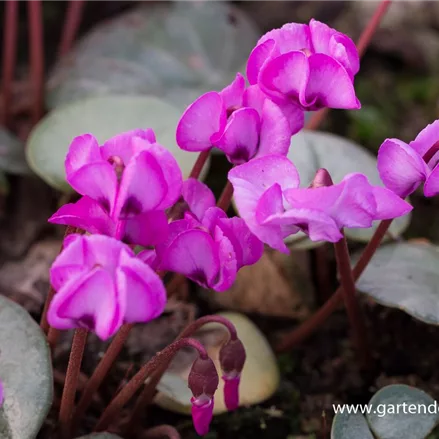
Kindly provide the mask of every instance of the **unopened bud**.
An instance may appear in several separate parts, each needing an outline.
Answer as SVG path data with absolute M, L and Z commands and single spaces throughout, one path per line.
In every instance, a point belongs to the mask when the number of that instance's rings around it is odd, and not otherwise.
M 323 187 L 330 186 L 334 185 L 331 177 L 328 171 L 324 168 L 320 168 L 316 173 L 314 178 L 309 187 L 310 188 L 318 188 Z

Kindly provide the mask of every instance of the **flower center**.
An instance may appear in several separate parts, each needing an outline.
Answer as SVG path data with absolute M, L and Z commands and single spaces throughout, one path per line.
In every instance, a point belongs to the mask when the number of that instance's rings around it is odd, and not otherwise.
M 424 155 L 423 158 L 426 163 L 428 163 L 439 150 L 439 141 L 435 142 Z
M 121 157 L 117 156 L 111 156 L 108 160 L 109 163 L 112 164 L 115 170 L 117 178 L 119 181 L 121 179 L 125 166 Z

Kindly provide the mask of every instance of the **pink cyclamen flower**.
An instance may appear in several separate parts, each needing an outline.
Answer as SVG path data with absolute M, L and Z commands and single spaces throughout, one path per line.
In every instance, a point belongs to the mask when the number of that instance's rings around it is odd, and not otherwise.
M 348 36 L 335 30 L 320 22 L 312 19 L 309 24 L 290 23 L 266 33 L 259 41 L 251 53 L 247 65 L 247 76 L 250 84 L 259 84 L 263 91 L 273 98 L 277 102 L 284 100 L 295 103 L 305 110 L 316 110 L 326 107 L 348 109 L 357 109 L 361 106 L 356 96 L 353 84 L 353 78 L 359 70 L 359 55 L 354 43 Z
M 128 246 L 113 238 L 102 235 L 92 235 L 86 236 L 73 234 L 66 237 L 63 249 L 51 267 L 50 274 L 51 283 L 56 292 L 48 310 L 48 320 L 50 325 L 58 329 L 66 329 L 82 327 L 93 331 L 104 341 L 114 335 L 123 323 L 146 322 L 157 317 L 163 312 L 166 302 L 166 291 L 160 278 L 150 267 L 138 258 Z
M 200 97 L 188 107 L 182 116 L 177 127 L 176 138 L 178 145 L 183 149 L 189 151 L 202 151 L 207 150 L 215 146 L 223 151 L 231 163 L 238 164 L 243 163 L 255 157 L 271 154 L 279 154 L 286 155 L 289 148 L 291 135 L 297 132 L 303 127 L 304 121 L 303 111 L 294 105 L 285 105 L 282 109 L 266 96 L 256 85 L 245 90 L 245 78 L 239 72 L 234 81 L 226 88 L 219 92 L 208 92 Z
M 207 186 L 195 179 L 189 179 L 183 183 L 182 195 L 190 210 L 185 213 L 183 218 L 169 223 L 169 234 L 166 241 L 157 245 L 155 250 L 146 250 L 138 256 L 160 270 L 165 270 L 180 273 L 201 285 L 219 291 L 223 291 L 231 287 L 236 277 L 237 272 L 242 266 L 254 264 L 262 256 L 263 248 L 262 242 L 254 236 L 241 218 L 228 218 L 225 212 L 215 206 L 215 198 Z
M 193 395 L 191 399 L 192 408 L 191 410 L 193 422 L 196 432 L 202 436 L 208 433 L 210 424 L 213 416 L 214 402 L 214 394 L 218 386 L 219 380 L 215 365 L 209 357 L 203 358 L 198 357 L 195 361 L 192 366 L 188 379 L 188 385 Z
M 439 119 L 422 130 L 418 135 L 415 140 L 408 144 L 398 139 L 386 139 L 380 147 L 378 154 L 378 170 L 381 178 L 386 187 L 390 189 L 402 197 L 406 197 L 415 191 L 420 184 L 424 182 L 424 194 L 427 198 L 439 194 Z
M 182 183 L 182 174 L 176 161 L 170 152 L 156 142 L 155 136 L 152 130 L 133 130 L 111 138 L 100 147 L 97 141 L 90 133 L 75 138 L 70 146 L 65 162 L 67 180 L 74 189 L 83 196 L 78 202 L 64 205 L 48 220 L 53 223 L 75 226 L 92 233 L 99 233 L 115 237 L 129 243 L 147 246 L 154 245 L 165 238 L 167 231 L 167 220 L 164 210 L 173 205 L 180 196 Z
M 343 227 L 370 228 L 374 220 L 395 218 L 403 215 L 412 210 L 412 206 L 407 203 L 388 189 L 370 184 L 366 176 L 358 173 L 347 175 L 340 183 L 327 187 L 318 185 L 312 188 L 299 188 L 299 176 L 293 163 L 284 156 L 266 156 L 236 167 L 229 172 L 229 178 L 234 188 L 234 196 L 239 213 L 253 233 L 260 239 L 272 247 L 286 253 L 289 251 L 284 243 L 284 238 L 301 230 L 307 234 L 311 240 L 336 242 L 343 237 L 340 231 Z

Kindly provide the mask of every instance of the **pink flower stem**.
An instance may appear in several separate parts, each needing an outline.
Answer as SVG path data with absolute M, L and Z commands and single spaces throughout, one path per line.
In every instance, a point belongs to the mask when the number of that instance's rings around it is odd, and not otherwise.
M 74 335 L 66 375 L 61 401 L 59 416 L 59 420 L 61 436 L 62 439 L 69 439 L 71 432 L 71 421 L 74 407 L 74 403 L 78 382 L 82 360 L 88 334 L 88 330 L 84 329 L 76 329 Z
M 130 418 L 127 423 L 127 429 L 123 432 L 123 436 L 128 437 L 132 437 L 140 421 L 145 414 L 146 408 L 149 404 L 150 405 L 155 394 L 157 385 L 165 372 L 169 366 L 169 361 L 165 362 L 150 376 L 148 381 L 138 398 Z M 237 339 L 237 334 L 235 326 L 228 320 L 223 317 L 214 315 L 209 315 L 198 319 L 189 325 L 181 332 L 177 338 L 177 340 L 184 338 L 191 337 L 202 326 L 209 323 L 219 323 L 226 327 L 229 333 L 231 341 Z
M 201 359 L 207 359 L 208 355 L 206 350 L 200 342 L 194 339 L 188 338 L 182 338 L 177 340 L 157 354 L 140 369 L 120 391 L 110 403 L 104 411 L 93 431 L 103 431 L 107 429 L 110 424 L 117 416 L 125 405 L 143 385 L 148 376 L 164 364 L 168 364 L 180 348 L 187 347 L 192 347 L 197 350 Z
M 362 366 L 366 368 L 370 367 L 371 355 L 367 338 L 366 329 L 360 307 L 356 295 L 355 282 L 351 268 L 349 252 L 346 238 L 344 235 L 343 238 L 334 244 L 335 254 L 342 287 L 342 293 L 353 336 L 354 343 L 358 352 Z
M 12 85 L 15 67 L 16 63 L 17 45 L 18 10 L 18 0 L 10 0 L 5 3 L 5 8 L 3 44 L 3 60 L 2 83 L 3 106 L 3 110 L 1 114 L 1 121 L 2 125 L 7 126 L 10 118 L 12 89 Z
M 197 159 L 193 167 L 189 176 L 189 178 L 193 178 L 198 179 L 205 164 L 210 154 L 210 150 L 206 150 L 208 151 L 203 151 L 199 154 Z
M 227 211 L 230 205 L 233 195 L 233 187 L 229 180 L 226 184 L 219 198 L 217 203 L 217 207 L 221 208 L 222 210 Z
M 82 15 L 85 4 L 85 0 L 70 0 L 69 3 L 66 15 L 66 19 L 64 23 L 60 45 L 58 50 L 59 56 L 62 56 L 69 52 L 75 39 L 79 26 L 81 22 Z
M 366 26 L 359 38 L 357 42 L 357 49 L 361 58 L 364 54 L 370 43 L 386 12 L 391 4 L 391 0 L 382 0 L 377 7 L 373 15 Z M 329 111 L 328 107 L 315 113 L 309 122 L 305 127 L 310 130 L 314 130 L 318 128 L 321 124 Z
M 288 334 L 284 336 L 280 343 L 276 347 L 276 352 L 280 353 L 288 351 L 293 347 L 302 342 L 320 327 L 324 324 L 327 319 L 336 311 L 343 302 L 343 286 L 340 286 L 327 302 L 312 316 L 303 323 L 297 328 Z M 352 271 L 355 282 L 359 278 L 367 266 L 388 230 L 392 220 L 382 220 L 370 241 L 367 245 L 357 263 Z

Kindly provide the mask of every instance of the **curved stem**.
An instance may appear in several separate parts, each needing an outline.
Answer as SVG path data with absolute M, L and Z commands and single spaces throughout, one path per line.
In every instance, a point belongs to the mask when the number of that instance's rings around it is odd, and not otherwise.
M 217 203 L 217 207 L 218 207 L 225 211 L 229 208 L 233 194 L 233 187 L 229 180 L 227 182 L 219 198 Z
M 323 324 L 327 319 L 343 302 L 343 288 L 339 287 L 329 300 L 312 316 L 290 333 L 284 336 L 280 343 L 276 347 L 276 352 L 281 353 L 289 350 L 294 346 L 302 342 Z M 355 281 L 361 276 L 381 242 L 391 224 L 392 220 L 382 220 L 370 241 L 367 245 L 357 263 L 352 270 Z
M 74 335 L 66 375 L 61 401 L 59 415 L 59 419 L 61 435 L 62 439 L 68 439 L 70 432 L 71 420 L 73 412 L 75 398 L 83 355 L 88 335 L 88 330 L 84 329 L 76 329 Z
M 189 176 L 189 178 L 193 178 L 198 179 L 205 164 L 210 154 L 210 150 L 206 150 L 208 151 L 204 151 L 200 152 L 194 165 Z
M 351 268 L 349 252 L 345 236 L 343 234 L 343 238 L 334 244 L 336 258 L 338 270 L 340 277 L 343 297 L 348 317 L 353 334 L 353 338 L 363 366 L 367 367 L 370 363 L 371 356 L 366 336 L 366 330 L 360 308 L 357 300 L 356 293 L 355 282 Z
M 208 354 L 204 347 L 199 341 L 188 338 L 183 338 L 177 340 L 157 354 L 141 368 L 113 399 L 105 410 L 95 427 L 95 431 L 104 431 L 125 405 L 143 385 L 148 376 L 163 365 L 172 360 L 172 359 L 179 349 L 189 346 L 195 348 L 202 359 L 208 359 Z
M 70 49 L 74 41 L 81 21 L 83 10 L 85 4 L 85 0 L 70 0 L 69 3 L 64 24 L 63 29 L 61 40 L 58 51 L 60 56 L 65 55 Z

